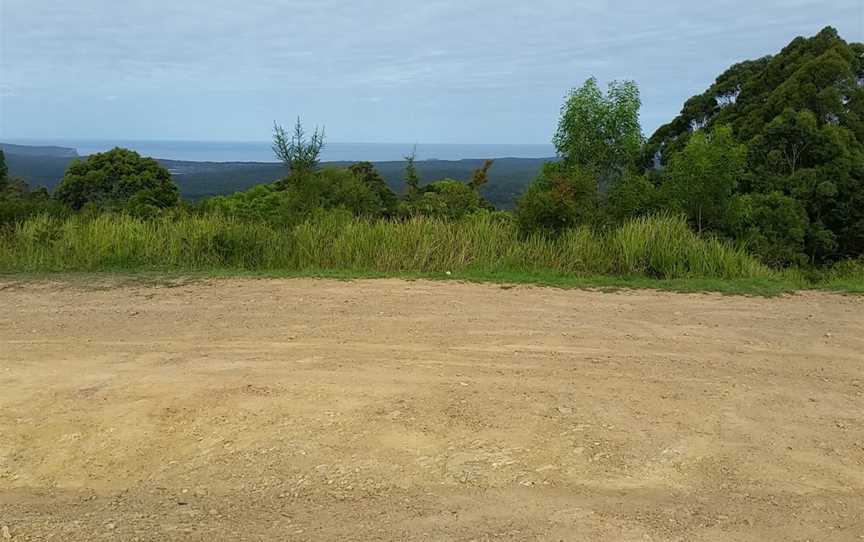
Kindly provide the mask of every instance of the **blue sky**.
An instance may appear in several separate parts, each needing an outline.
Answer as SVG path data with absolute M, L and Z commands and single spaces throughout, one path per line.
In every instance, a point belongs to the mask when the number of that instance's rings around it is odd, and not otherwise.
M 236 1 L 210 0 L 0 0 L 0 138 L 267 140 L 274 119 L 289 125 L 299 113 L 307 124 L 325 124 L 330 141 L 481 143 L 549 143 L 564 93 L 594 74 L 601 80 L 634 79 L 643 95 L 642 124 L 646 134 L 676 114 L 686 98 L 705 89 L 730 63 L 775 52 L 797 35 L 811 35 L 831 24 L 849 41 L 864 41 L 864 0 L 739 0 L 642 2 L 605 0 L 536 0 L 520 2 L 501 0 L 321 0 L 310 2 L 279 0 Z

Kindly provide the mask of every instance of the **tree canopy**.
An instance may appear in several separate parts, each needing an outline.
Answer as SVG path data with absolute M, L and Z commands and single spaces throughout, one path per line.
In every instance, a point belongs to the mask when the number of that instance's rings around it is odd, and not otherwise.
M 678 116 L 655 132 L 644 147 L 640 162 L 643 170 L 667 166 L 674 171 L 665 178 L 670 179 L 692 153 L 686 150 L 691 142 L 725 126 L 729 127 L 729 136 L 744 146 L 747 155 L 733 197 L 742 197 L 735 208 L 747 218 L 739 216 L 730 223 L 710 226 L 731 235 L 739 235 L 745 222 L 748 238 L 762 239 L 756 246 L 769 247 L 773 240 L 785 245 L 786 263 L 808 260 L 813 263 L 823 263 L 864 254 L 864 44 L 846 42 L 829 26 L 812 38 L 796 38 L 778 54 L 736 64 L 726 71 L 703 93 L 688 99 Z M 781 214 L 791 231 L 804 230 L 801 235 L 781 235 L 776 218 Z M 738 158 L 728 161 L 729 171 L 738 170 Z M 770 204 L 780 206 L 788 211 L 772 210 L 759 210 Z M 777 260 L 778 250 L 769 259 Z
M 547 164 L 520 199 L 517 206 L 517 218 L 523 233 L 557 234 L 581 222 L 590 222 L 597 218 L 602 194 L 614 190 L 633 168 L 643 141 L 639 119 L 640 97 L 637 85 L 631 81 L 609 83 L 606 95 L 602 92 L 596 79 L 591 77 L 580 88 L 569 91 L 561 108 L 561 116 L 553 140 L 561 162 Z
M 169 172 L 154 159 L 141 157 L 138 153 L 126 149 L 116 148 L 108 152 L 94 154 L 83 160 L 77 160 L 71 164 L 55 191 L 55 197 L 63 203 L 76 211 L 89 204 L 108 209 L 121 209 L 136 213 L 147 213 L 176 205 L 179 197 L 177 187 L 172 180 Z
M 568 166 L 575 166 L 586 169 L 595 175 L 603 186 L 607 187 L 624 174 L 631 162 L 639 153 L 643 138 L 639 122 L 640 96 L 637 85 L 631 81 L 612 81 L 608 86 L 608 92 L 604 94 L 593 76 L 580 87 L 569 92 L 562 107 L 559 123 L 553 141 L 559 155 Z

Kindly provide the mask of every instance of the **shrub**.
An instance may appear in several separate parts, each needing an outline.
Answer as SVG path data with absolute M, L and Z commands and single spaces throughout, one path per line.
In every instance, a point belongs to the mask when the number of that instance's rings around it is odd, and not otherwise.
M 22 221 L 30 217 L 42 214 L 57 216 L 65 216 L 69 210 L 51 198 L 46 189 L 42 188 L 31 191 L 26 183 L 18 179 L 7 180 L 0 187 L 0 227 Z
M 397 213 L 399 206 L 399 201 L 397 196 L 390 188 L 371 162 L 365 161 L 356 163 L 350 166 L 349 170 L 375 194 L 381 202 L 384 216 L 393 216 Z
M 296 225 L 319 211 L 341 209 L 356 217 L 376 217 L 387 216 L 388 210 L 393 208 L 393 202 L 381 188 L 376 186 L 368 172 L 361 169 L 357 172 L 348 169 L 326 168 L 319 171 L 297 174 L 271 185 L 257 185 L 246 191 L 230 195 L 210 198 L 201 203 L 199 207 L 204 213 L 213 213 L 242 220 L 265 221 L 273 225 L 286 226 Z
M 608 215 L 614 222 L 619 223 L 629 218 L 647 216 L 657 211 L 659 207 L 659 197 L 656 187 L 643 175 L 628 174 L 612 186 L 608 195 L 606 208 Z
M 730 228 L 732 234 L 765 262 L 774 266 L 804 265 L 809 260 L 805 251 L 805 238 L 808 228 L 807 213 L 799 201 L 779 192 L 773 192 L 766 194 L 749 194 L 734 197 L 730 209 Z
M 278 190 L 272 185 L 256 185 L 248 190 L 227 196 L 219 196 L 206 199 L 200 204 L 200 208 L 206 213 L 211 213 L 247 221 L 262 221 L 277 225 L 289 225 L 295 223 L 298 219 L 295 208 L 292 201 L 293 197 L 291 193 Z
M 405 201 L 401 207 L 401 213 L 405 216 L 423 216 L 454 219 L 459 218 L 486 208 L 485 202 L 471 185 L 451 179 L 446 179 L 428 184 L 423 187 L 418 195 Z
M 597 216 L 597 184 L 595 176 L 585 169 L 560 163 L 546 163 L 539 177 L 534 180 L 517 204 L 516 215 L 521 232 L 526 235 L 537 233 L 547 235 L 558 235 L 569 228 L 592 222 Z

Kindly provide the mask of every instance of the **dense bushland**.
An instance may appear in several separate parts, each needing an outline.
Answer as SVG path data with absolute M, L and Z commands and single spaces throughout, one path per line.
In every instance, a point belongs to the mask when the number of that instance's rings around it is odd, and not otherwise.
M 864 254 L 864 43 L 846 43 L 831 27 L 810 38 L 796 38 L 777 55 L 733 65 L 704 93 L 687 100 L 680 115 L 657 131 L 642 149 L 641 167 L 647 170 L 673 164 L 681 153 L 701 157 L 708 151 L 698 149 L 701 135 L 726 131 L 724 139 L 736 141 L 743 152 L 735 158 L 733 175 L 723 181 L 725 189 L 713 199 L 715 223 L 710 225 L 711 230 L 742 240 L 769 262 L 777 264 L 822 264 Z M 662 175 L 656 178 L 661 189 L 665 183 Z
M 605 95 L 593 79 L 568 95 L 554 141 L 562 158 L 562 167 L 542 174 L 521 199 L 517 212 L 525 229 L 554 232 L 589 220 L 595 223 L 611 223 L 660 211 L 684 212 L 693 228 L 742 243 L 765 262 L 777 266 L 820 266 L 864 254 L 864 44 L 843 42 L 834 29 L 827 28 L 812 38 L 797 38 L 778 55 L 741 63 L 730 68 L 703 94 L 687 101 L 680 115 L 642 144 L 638 122 L 639 94 L 634 82 L 612 83 Z

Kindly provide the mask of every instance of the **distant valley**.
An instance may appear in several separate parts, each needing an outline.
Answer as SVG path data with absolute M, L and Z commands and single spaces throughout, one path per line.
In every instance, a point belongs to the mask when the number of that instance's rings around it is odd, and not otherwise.
M 273 182 L 285 176 L 285 168 L 277 162 L 198 162 L 163 159 L 156 159 L 170 171 L 184 198 L 191 200 L 243 191 L 257 184 Z M 4 151 L 11 176 L 23 178 L 31 186 L 42 186 L 53 189 L 62 177 L 70 162 L 79 156 L 77 150 L 69 147 L 15 145 L 0 143 L 0 150 Z M 548 159 L 542 158 L 501 158 L 496 160 L 490 171 L 490 183 L 483 189 L 484 196 L 498 208 L 512 209 L 518 197 Z M 421 178 L 427 182 L 444 178 L 468 180 L 475 169 L 482 165 L 483 158 L 457 160 L 424 160 L 416 162 Z M 403 179 L 405 162 L 401 161 L 377 161 L 375 166 L 393 190 L 400 194 L 404 189 Z M 324 166 L 344 167 L 354 162 L 346 161 L 325 162 Z

